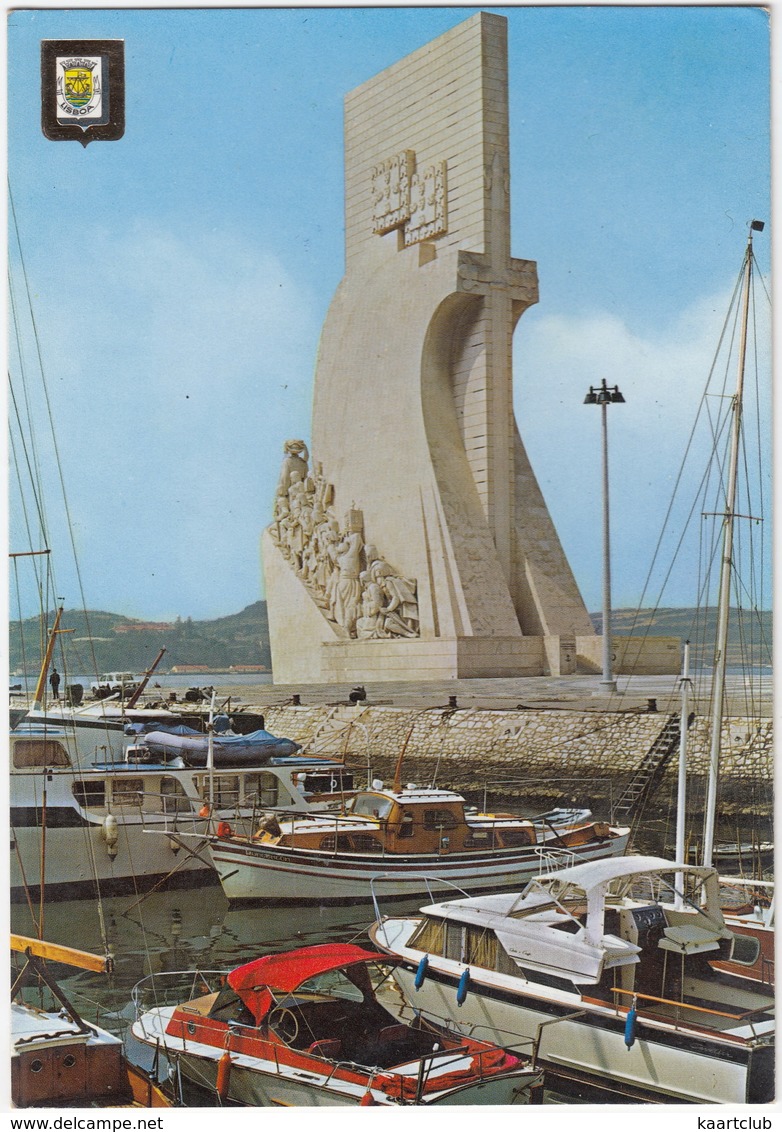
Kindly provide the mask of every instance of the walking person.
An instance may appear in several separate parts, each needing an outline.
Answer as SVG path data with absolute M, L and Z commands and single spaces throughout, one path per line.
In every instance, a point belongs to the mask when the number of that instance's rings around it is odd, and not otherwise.
M 49 678 L 49 682 L 51 687 L 53 699 L 59 702 L 59 694 L 60 676 L 56 668 L 53 668 Z

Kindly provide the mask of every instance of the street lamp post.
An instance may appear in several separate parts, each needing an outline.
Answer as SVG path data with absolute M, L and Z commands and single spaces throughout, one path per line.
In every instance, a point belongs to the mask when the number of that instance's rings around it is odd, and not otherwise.
M 602 441 L 602 483 L 603 505 L 603 606 L 602 679 L 600 683 L 602 689 L 609 693 L 616 692 L 616 684 L 612 670 L 610 540 L 609 523 L 609 487 L 608 462 L 607 405 L 614 403 L 624 403 L 624 398 L 617 386 L 609 388 L 604 378 L 600 387 L 596 389 L 591 386 L 584 400 L 584 404 L 598 404 L 601 409 Z

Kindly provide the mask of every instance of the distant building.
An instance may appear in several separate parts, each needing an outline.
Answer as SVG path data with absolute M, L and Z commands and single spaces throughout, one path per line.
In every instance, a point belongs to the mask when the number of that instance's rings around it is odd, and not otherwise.
M 114 626 L 112 631 L 115 633 L 122 633 L 146 631 L 169 631 L 173 629 L 173 625 L 169 623 L 137 622 L 131 622 Z

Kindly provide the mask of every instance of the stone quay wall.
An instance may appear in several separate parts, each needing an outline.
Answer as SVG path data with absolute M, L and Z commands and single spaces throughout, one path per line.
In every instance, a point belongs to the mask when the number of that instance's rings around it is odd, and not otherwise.
M 391 783 L 400 753 L 404 750 L 402 781 L 439 785 L 465 793 L 471 802 L 480 803 L 488 784 L 491 797 L 513 800 L 536 798 L 591 805 L 596 797 L 608 806 L 615 802 L 672 716 L 668 713 L 430 708 L 423 710 L 382 706 L 323 705 L 301 706 L 284 705 L 264 709 L 267 729 L 301 743 L 307 751 L 341 758 L 356 771 L 359 784 L 369 775 Z M 720 787 L 721 805 L 728 810 L 745 810 L 749 803 L 769 815 L 772 803 L 773 763 L 773 723 L 768 719 L 733 718 L 723 729 Z M 688 772 L 695 806 L 708 771 L 710 723 L 698 716 L 688 732 Z M 672 754 L 658 793 L 676 791 L 678 752 Z

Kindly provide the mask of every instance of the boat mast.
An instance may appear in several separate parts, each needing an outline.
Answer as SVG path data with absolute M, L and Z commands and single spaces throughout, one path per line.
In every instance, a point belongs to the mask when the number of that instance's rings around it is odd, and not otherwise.
M 687 768 L 687 747 L 689 716 L 689 696 L 692 682 L 690 678 L 690 643 L 688 639 L 684 646 L 683 662 L 681 678 L 681 704 L 677 804 L 676 846 L 675 859 L 677 863 L 686 864 L 686 835 L 685 830 L 686 818 Z M 675 901 L 677 907 L 683 907 L 683 873 L 678 878 Z
M 55 643 L 61 618 L 63 614 L 63 606 L 58 608 L 53 627 L 50 632 L 45 653 L 42 664 L 36 689 L 33 710 L 39 711 L 42 707 L 47 674 Z
M 703 864 L 711 867 L 713 860 L 722 722 L 725 691 L 726 659 L 728 636 L 733 558 L 733 544 L 736 495 L 741 433 L 747 336 L 753 255 L 752 249 L 753 231 L 763 231 L 764 223 L 754 219 L 750 225 L 743 269 L 744 275 L 736 393 L 733 397 L 731 439 L 723 530 L 723 546 L 720 576 L 714 670 L 712 689 L 709 773 L 705 814 Z

